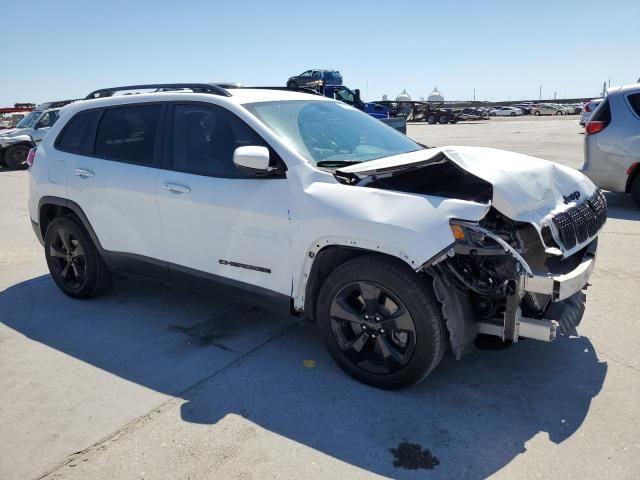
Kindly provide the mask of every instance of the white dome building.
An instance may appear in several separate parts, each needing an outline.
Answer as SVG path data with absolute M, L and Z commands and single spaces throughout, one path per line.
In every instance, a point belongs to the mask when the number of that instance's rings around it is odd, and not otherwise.
M 444 96 L 438 90 L 436 86 L 434 86 L 434 89 L 428 97 L 428 101 L 433 102 L 440 102 L 444 101 Z
M 396 100 L 396 101 L 400 102 L 407 101 L 411 101 L 411 97 L 410 96 L 406 91 L 406 89 L 402 89 L 404 90 L 399 94 L 397 95 Z

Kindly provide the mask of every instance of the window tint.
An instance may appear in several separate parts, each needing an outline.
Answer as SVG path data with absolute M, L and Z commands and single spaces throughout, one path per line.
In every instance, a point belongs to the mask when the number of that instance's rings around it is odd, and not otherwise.
M 607 124 L 611 121 L 611 111 L 608 97 L 602 102 L 592 115 L 591 120 L 597 121 L 601 121 Z
M 57 149 L 73 153 L 81 153 L 88 140 L 88 135 L 94 122 L 97 118 L 100 112 L 99 110 L 92 110 L 80 112 L 73 117 L 64 128 L 57 140 L 56 145 Z
M 252 177 L 252 175 L 241 172 L 233 163 L 233 154 L 236 148 L 242 146 L 267 146 L 263 140 L 249 127 L 243 122 L 232 114 L 222 109 L 203 105 L 175 105 L 174 112 L 172 133 L 171 166 L 176 170 L 203 175 L 225 177 L 229 178 Z
M 637 94 L 632 94 L 627 97 L 630 105 L 636 114 L 636 115 L 640 116 L 640 93 L 635 93 Z
M 138 105 L 125 107 L 109 109 L 105 111 L 97 132 L 95 148 L 95 154 L 111 159 L 125 161 L 145 165 L 153 165 L 154 157 L 153 158 L 156 134 L 162 107 L 158 105 Z

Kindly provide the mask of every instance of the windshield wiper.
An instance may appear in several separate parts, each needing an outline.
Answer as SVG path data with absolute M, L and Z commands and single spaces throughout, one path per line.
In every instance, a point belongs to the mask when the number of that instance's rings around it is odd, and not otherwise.
M 321 167 L 342 167 L 357 164 L 362 162 L 360 161 L 356 161 L 336 160 L 325 160 L 321 161 L 317 161 L 316 166 Z

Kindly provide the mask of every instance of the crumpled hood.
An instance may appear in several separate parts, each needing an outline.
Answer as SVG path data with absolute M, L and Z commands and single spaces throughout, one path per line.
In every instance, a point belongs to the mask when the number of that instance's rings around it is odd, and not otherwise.
M 398 167 L 411 167 L 421 163 L 427 166 L 430 159 L 437 159 L 442 154 L 462 169 L 490 183 L 493 187 L 492 205 L 500 212 L 513 220 L 533 223 L 539 225 L 549 214 L 564 210 L 569 206 L 586 198 L 595 192 L 596 187 L 588 178 L 576 170 L 552 162 L 521 154 L 492 148 L 447 146 L 388 157 L 342 168 L 338 171 L 362 176 L 391 171 Z

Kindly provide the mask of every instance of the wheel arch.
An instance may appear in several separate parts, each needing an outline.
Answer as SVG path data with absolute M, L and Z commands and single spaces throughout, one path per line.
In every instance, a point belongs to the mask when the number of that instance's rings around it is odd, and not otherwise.
M 47 226 L 56 217 L 68 214 L 73 214 L 79 221 L 86 230 L 97 249 L 102 254 L 103 250 L 98 238 L 82 208 L 76 203 L 70 200 L 64 198 L 52 196 L 44 196 L 39 200 L 38 207 L 38 227 L 43 239 L 45 235 Z
M 307 251 L 302 274 L 297 288 L 293 293 L 293 310 L 302 314 L 310 320 L 315 320 L 315 311 L 318 294 L 325 279 L 335 268 L 345 262 L 363 255 L 375 255 L 396 262 L 400 262 L 413 271 L 417 272 L 425 265 L 401 251 L 396 251 L 388 246 L 375 242 L 350 239 L 329 238 L 315 242 Z M 431 260 L 443 255 L 448 248 L 438 252 Z
M 625 193 L 631 193 L 631 189 L 633 184 L 636 179 L 640 174 L 640 162 L 635 162 L 628 170 L 632 171 L 631 172 L 628 176 L 625 189 Z

